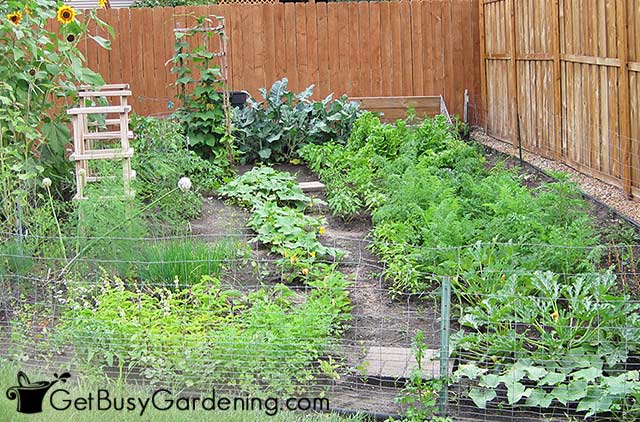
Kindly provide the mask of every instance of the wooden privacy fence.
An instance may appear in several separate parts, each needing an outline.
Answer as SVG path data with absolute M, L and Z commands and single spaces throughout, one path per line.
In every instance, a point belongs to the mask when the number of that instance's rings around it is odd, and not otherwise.
M 329 94 L 368 97 L 376 96 L 443 95 L 451 112 L 462 115 L 464 90 L 469 89 L 472 102 L 480 102 L 480 70 L 478 14 L 477 0 L 434 1 L 427 0 L 410 2 L 370 2 L 243 5 L 223 5 L 192 7 L 100 10 L 97 14 L 115 29 L 117 38 L 113 40 L 111 52 L 96 48 L 92 41 L 81 47 L 87 56 L 89 67 L 102 74 L 107 83 L 129 83 L 133 93 L 132 106 L 135 113 L 147 115 L 169 113 L 168 103 L 175 98 L 174 77 L 165 63 L 172 57 L 174 41 L 173 28 L 194 25 L 193 16 L 214 14 L 224 16 L 227 24 L 229 79 L 232 90 L 248 90 L 254 96 L 258 96 L 258 88 L 271 85 L 277 79 L 288 77 L 291 90 L 301 90 L 312 84 L 316 85 L 316 98 Z M 90 32 L 106 36 L 105 32 L 94 27 Z
M 480 10 L 482 98 L 485 122 L 489 134 L 517 144 L 519 130 L 522 147 L 541 155 L 563 161 L 583 172 L 623 187 L 628 194 L 640 188 L 640 0 L 480 0 Z

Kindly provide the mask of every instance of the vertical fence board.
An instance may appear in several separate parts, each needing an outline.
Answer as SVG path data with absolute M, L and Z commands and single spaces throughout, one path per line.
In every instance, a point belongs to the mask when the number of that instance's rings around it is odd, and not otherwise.
M 414 95 L 413 88 L 413 69 L 411 53 L 412 49 L 411 22 L 412 18 L 410 4 L 409 2 L 400 2 L 400 11 L 399 22 L 401 22 L 400 41 L 401 42 L 400 57 L 401 61 L 403 78 L 402 80 L 401 95 L 409 96 Z
M 316 3 L 307 4 L 307 17 L 306 21 L 307 27 L 307 54 L 308 72 L 305 79 L 309 81 L 305 84 L 310 84 L 312 83 L 316 85 L 315 92 L 315 97 L 320 98 L 322 93 L 318 92 L 319 71 L 318 50 L 317 14 Z
M 327 62 L 329 70 L 328 74 L 329 88 L 332 92 L 336 92 L 339 87 L 340 62 L 339 60 L 340 42 L 338 35 L 339 24 L 338 17 L 338 13 L 339 5 L 335 3 L 327 3 L 328 15 L 328 51 Z
M 411 39 L 412 47 L 410 51 L 411 53 L 412 77 L 412 87 L 415 92 L 424 92 L 423 83 L 424 79 L 423 72 L 425 62 L 424 55 L 422 33 L 423 24 L 422 19 L 422 2 L 410 2 L 411 28 Z
M 318 43 L 317 47 L 318 61 L 318 83 L 319 91 L 323 97 L 329 94 L 331 90 L 329 83 L 329 74 L 330 70 L 329 65 L 329 44 L 328 42 L 329 36 L 327 6 L 324 2 L 315 4 L 317 13 L 317 25 Z
M 357 3 L 353 2 L 349 2 L 345 4 L 347 11 L 347 16 L 348 22 L 347 27 L 348 31 L 348 45 L 347 49 L 349 56 L 346 61 L 347 73 L 347 79 L 344 88 L 344 93 L 355 93 L 351 95 L 360 95 L 358 83 L 359 75 L 359 58 L 358 56 L 360 48 L 358 37 L 358 14 Z
M 369 95 L 374 96 L 381 96 L 383 91 L 382 84 L 383 79 L 386 79 L 389 69 L 383 68 L 381 62 L 381 31 L 372 31 L 367 34 L 367 44 L 368 42 L 370 47 L 369 49 L 370 53 L 368 65 L 371 71 L 371 90 L 369 91 Z M 381 26 L 380 3 L 369 3 L 369 28 L 380 28 Z
M 307 38 L 306 5 L 302 3 L 295 3 L 295 25 L 292 34 L 296 41 L 296 45 L 295 54 L 297 62 L 295 69 L 297 73 L 296 84 L 292 85 L 292 89 L 299 91 L 303 90 L 309 85 L 308 81 L 309 77 L 307 49 Z
M 368 63 L 370 62 L 369 58 L 374 54 L 369 48 L 371 47 L 363 48 L 366 46 L 370 46 L 369 34 L 371 33 L 369 25 L 370 18 L 369 13 L 370 8 L 366 2 L 358 2 L 358 46 L 357 50 L 358 54 L 358 72 L 357 76 L 358 86 L 358 95 L 363 96 L 371 95 L 372 89 L 372 80 L 371 67 Z
M 393 67 L 392 58 L 391 33 L 391 20 L 390 3 L 384 2 L 379 4 L 380 8 L 381 30 L 381 34 L 385 34 L 380 36 L 381 48 L 381 64 L 383 73 L 382 82 L 382 95 L 385 96 L 392 95 L 393 87 L 393 81 L 396 77 L 395 67 Z

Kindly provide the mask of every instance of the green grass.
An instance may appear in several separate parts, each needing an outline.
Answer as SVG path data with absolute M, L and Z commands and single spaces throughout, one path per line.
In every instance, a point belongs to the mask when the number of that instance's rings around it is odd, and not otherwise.
M 233 411 L 206 411 L 202 410 L 190 411 L 183 411 L 174 409 L 162 411 L 148 407 L 142 416 L 136 411 L 131 412 L 110 410 L 106 411 L 71 410 L 59 411 L 51 408 L 49 402 L 50 394 L 57 386 L 50 390 L 44 400 L 42 413 L 30 415 L 21 414 L 16 411 L 17 401 L 8 400 L 4 392 L 9 388 L 17 384 L 16 379 L 17 371 L 13 365 L 2 362 L 0 368 L 0 387 L 3 393 L 0 399 L 0 421 L 45 421 L 49 422 L 88 421 L 103 421 L 107 422 L 120 421 L 156 421 L 160 422 L 189 421 L 238 422 L 259 422 L 263 421 L 286 422 L 361 422 L 365 419 L 361 417 L 346 418 L 330 414 L 315 414 L 308 412 L 281 412 L 273 416 L 268 416 L 263 412 Z M 69 398 L 86 397 L 91 391 L 95 396 L 95 391 L 99 388 L 107 389 L 104 385 L 98 385 L 92 386 L 69 383 L 58 386 L 70 392 Z M 146 397 L 150 393 L 132 389 L 123 391 L 117 387 L 108 388 L 112 396 Z M 52 378 L 50 374 L 42 376 L 30 376 L 32 382 Z

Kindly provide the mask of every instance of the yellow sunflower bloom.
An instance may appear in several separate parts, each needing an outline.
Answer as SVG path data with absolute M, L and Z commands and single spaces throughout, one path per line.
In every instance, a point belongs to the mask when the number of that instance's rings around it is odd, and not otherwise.
M 56 16 L 57 20 L 62 24 L 67 24 L 71 22 L 75 19 L 76 14 L 76 10 L 72 7 L 67 5 L 63 5 L 58 8 Z
M 7 15 L 8 20 L 12 22 L 13 24 L 17 26 L 21 21 L 22 19 L 22 13 L 20 12 L 15 12 Z

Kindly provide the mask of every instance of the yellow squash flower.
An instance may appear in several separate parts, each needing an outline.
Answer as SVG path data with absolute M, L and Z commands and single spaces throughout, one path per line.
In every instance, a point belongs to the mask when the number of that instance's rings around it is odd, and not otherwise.
M 314 251 L 313 250 L 310 254 L 311 257 L 315 258 L 316 256 L 316 252 Z
M 302 270 L 302 274 L 306 276 L 307 275 L 309 274 L 309 269 L 307 268 L 303 268 Z
M 297 261 L 298 263 L 298 258 L 295 254 L 290 257 L 290 262 L 292 265 L 296 263 Z
M 556 311 L 555 311 L 551 314 L 551 318 L 555 321 L 557 322 L 557 321 L 559 317 L 559 313 Z
M 22 19 L 22 13 L 18 11 L 7 15 L 8 20 L 12 22 L 13 24 L 17 26 L 21 21 Z
M 67 24 L 71 22 L 75 19 L 76 13 L 75 9 L 72 7 L 67 5 L 63 5 L 58 8 L 56 16 L 58 21 L 62 24 Z
M 109 0 L 98 0 L 98 3 L 99 7 L 104 8 L 106 8 L 108 1 Z
M 325 230 L 326 231 L 324 227 L 320 227 L 319 230 L 319 234 L 321 235 L 325 234 Z

